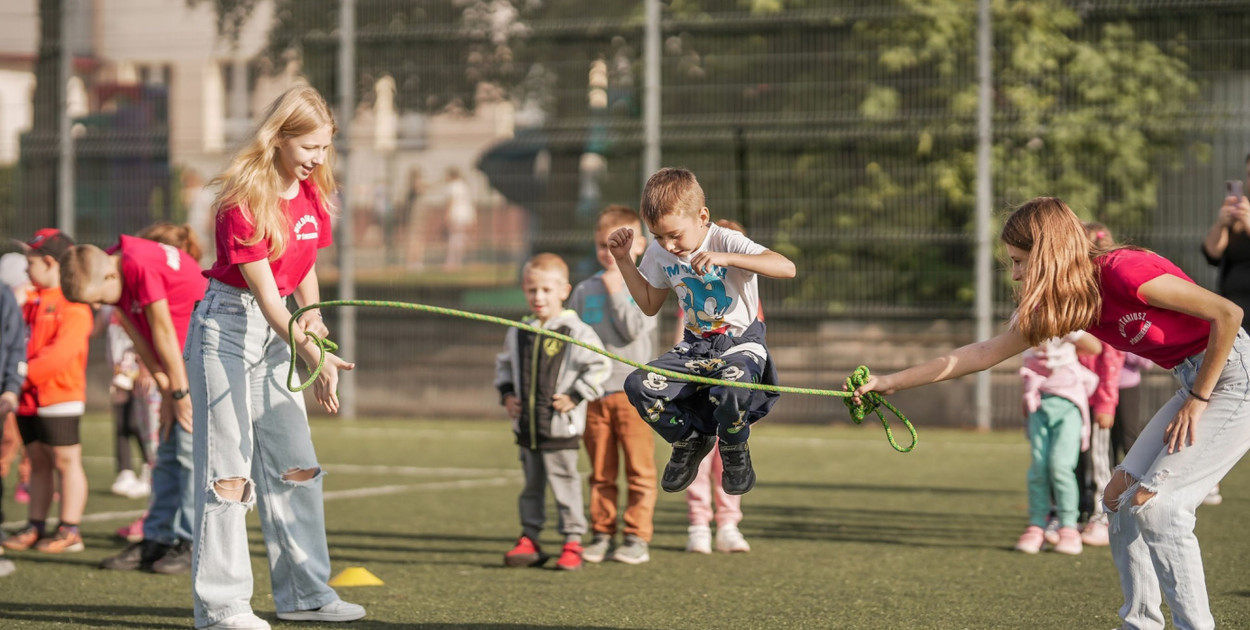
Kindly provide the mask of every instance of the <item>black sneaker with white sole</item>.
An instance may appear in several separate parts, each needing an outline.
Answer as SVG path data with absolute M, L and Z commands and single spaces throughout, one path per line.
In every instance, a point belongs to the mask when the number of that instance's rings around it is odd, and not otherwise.
M 152 563 L 151 571 L 159 574 L 172 575 L 190 572 L 192 557 L 192 546 L 191 541 L 179 540 L 176 544 L 169 548 L 161 558 Z
M 721 442 L 718 447 L 723 466 L 722 479 L 722 488 L 727 494 L 734 495 L 744 494 L 752 489 L 756 480 L 756 475 L 753 468 L 747 442 L 732 445 Z
M 698 469 L 701 462 L 710 452 L 716 443 L 717 437 L 713 435 L 703 435 L 695 432 L 683 440 L 679 440 L 672 443 L 672 453 L 669 461 L 665 467 L 662 476 L 661 485 L 664 490 L 671 493 L 684 490 L 691 484 L 697 475 Z

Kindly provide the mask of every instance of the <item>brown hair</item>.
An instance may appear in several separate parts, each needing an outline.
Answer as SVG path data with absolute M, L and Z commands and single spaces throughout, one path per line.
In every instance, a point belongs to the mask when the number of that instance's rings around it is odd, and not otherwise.
M 180 225 L 164 222 L 158 222 L 145 228 L 138 233 L 137 237 L 161 243 L 175 247 L 187 253 L 198 262 L 202 257 L 202 249 L 193 229 L 187 224 Z
M 662 168 L 649 177 L 642 194 L 641 207 L 641 216 L 650 225 L 655 223 L 663 216 L 674 213 L 683 212 L 694 214 L 707 205 L 704 192 L 692 172 L 681 168 Z
M 1087 236 L 1094 247 L 1100 253 L 1113 250 L 1117 247 L 1114 237 L 1108 227 L 1102 223 L 1094 221 L 1084 223 Z
M 1001 238 L 1004 243 L 1029 253 L 1029 259 L 1016 293 L 1018 305 L 1014 324 L 1031 345 L 1094 325 L 1101 310 L 1101 295 L 1097 268 L 1093 259 L 1098 252 L 1087 238 L 1084 225 L 1063 201 L 1054 197 L 1038 197 L 1024 204 L 1011 213 L 1003 227 Z
M 745 235 L 747 230 L 738 222 L 727 219 L 722 219 L 715 221 L 715 224 L 721 227 L 736 231 Z
M 522 271 L 526 273 L 534 271 L 553 273 L 557 273 L 563 276 L 566 280 L 569 276 L 569 268 L 563 259 L 558 255 L 551 253 L 539 253 L 530 258 L 525 264 Z
M 636 224 L 641 225 L 641 220 L 639 214 L 631 208 L 627 206 L 617 204 L 613 204 L 606 207 L 599 215 L 596 228 L 598 230 L 609 230 L 621 227 L 627 227 Z
M 59 258 L 61 287 L 62 292 L 66 299 L 72 302 L 85 302 L 83 293 L 103 282 L 107 271 L 108 255 L 98 247 L 88 244 L 81 244 L 69 247 Z

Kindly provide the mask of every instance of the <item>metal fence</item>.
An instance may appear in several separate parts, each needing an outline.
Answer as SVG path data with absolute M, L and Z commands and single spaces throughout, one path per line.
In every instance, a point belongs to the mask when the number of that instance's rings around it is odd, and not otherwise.
M 760 2 L 704 0 L 667 5 L 662 21 L 662 163 L 693 169 L 705 189 L 713 217 L 739 221 L 754 239 L 795 259 L 800 275 L 793 281 L 761 280 L 761 293 L 785 383 L 832 386 L 858 362 L 889 369 L 971 339 L 974 291 L 973 184 L 975 174 L 976 2 L 949 0 Z M 354 239 L 337 244 L 353 257 L 358 296 L 416 301 L 516 316 L 525 310 L 516 282 L 518 264 L 533 251 L 553 251 L 567 258 L 577 281 L 596 271 L 591 237 L 596 213 L 609 202 L 636 206 L 643 173 L 643 3 L 503 0 L 355 0 L 355 111 L 337 113 L 349 123 L 344 194 Z M 1208 286 L 1214 277 L 1197 248 L 1219 205 L 1223 180 L 1244 177 L 1250 124 L 1250 4 L 1215 0 L 1092 0 L 1084 2 L 994 3 L 994 207 L 1002 211 L 1037 194 L 1057 194 L 1085 216 L 1106 221 L 1117 235 L 1162 252 Z M 155 36 L 145 59 L 111 59 L 99 27 L 92 63 L 75 65 L 89 107 L 75 119 L 77 233 L 82 240 L 104 243 L 154 220 L 194 221 L 207 233 L 203 181 L 218 169 L 265 101 L 290 82 L 308 80 L 334 104 L 339 90 L 340 0 L 280 0 L 256 3 L 174 3 L 215 31 L 209 74 L 189 76 L 176 59 L 177 36 Z M 503 331 L 471 323 L 369 311 L 361 314 L 357 378 L 361 413 L 482 415 L 493 412 L 489 372 Z M 19 157 L 0 178 L 0 220 L 15 235 L 54 222 L 56 136 L 43 124 L 23 135 Z M 458 171 L 472 190 L 477 219 L 459 247 L 446 216 L 451 171 Z M 1018 423 L 1018 384 L 1009 367 L 995 376 L 995 421 Z M 778 417 L 819 422 L 838 412 L 826 401 L 791 398 L 778 405 Z M 971 423 L 971 396 L 954 386 L 934 421 Z M 218 37 L 212 7 L 241 5 L 252 11 Z M 323 255 L 324 295 L 336 295 L 338 250 Z M 998 316 L 1011 311 L 1006 273 L 994 289 Z M 220 132 L 186 139 L 187 118 Z

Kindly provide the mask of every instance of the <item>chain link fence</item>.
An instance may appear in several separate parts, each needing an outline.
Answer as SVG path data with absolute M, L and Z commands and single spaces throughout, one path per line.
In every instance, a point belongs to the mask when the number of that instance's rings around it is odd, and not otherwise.
M 973 190 L 976 140 L 975 1 L 899 0 L 884 3 L 704 0 L 667 4 L 661 26 L 662 162 L 693 169 L 706 191 L 712 216 L 739 221 L 754 239 L 795 259 L 800 273 L 793 281 L 761 280 L 761 294 L 784 384 L 833 387 L 859 362 L 884 372 L 973 339 Z M 353 256 L 358 297 L 422 302 L 519 318 L 526 311 L 517 283 L 519 263 L 536 251 L 553 251 L 568 260 L 576 282 L 596 272 L 592 230 L 598 210 L 614 202 L 636 207 L 643 179 L 643 3 L 509 0 L 355 0 L 355 111 L 337 113 L 350 129 L 340 174 L 354 239 L 323 253 L 319 267 L 327 299 L 336 296 L 340 255 Z M 1159 250 L 1208 287 L 1215 278 L 1198 249 L 1220 203 L 1224 180 L 1244 178 L 1250 125 L 1250 4 L 1212 0 L 1091 0 L 1084 2 L 994 3 L 994 208 L 1001 212 L 1039 193 L 1061 195 L 1084 217 L 1105 221 L 1119 238 Z M 18 237 L 55 222 L 57 135 L 49 117 L 64 98 L 74 110 L 76 235 L 102 245 L 158 219 L 189 223 L 211 236 L 211 179 L 266 103 L 293 81 L 308 81 L 337 103 L 341 33 L 338 0 L 200 1 L 154 11 L 135 1 L 110 3 L 110 15 L 87 12 L 92 50 L 78 51 L 68 92 L 4 90 L 1 114 L 25 107 L 34 114 L 12 148 L 0 143 L 0 222 Z M 504 331 L 480 324 L 381 311 L 362 311 L 356 352 L 360 412 L 365 414 L 482 416 L 498 413 L 489 383 Z M 972 425 L 971 380 L 899 397 L 923 424 Z M 1019 424 L 1019 381 L 1011 364 L 994 373 L 995 424 Z M 777 406 L 777 419 L 820 421 L 843 417 L 839 404 L 790 396 Z M 171 32 L 137 37 L 122 21 L 160 20 L 162 10 L 181 17 Z M 995 287 L 995 313 L 1003 319 L 1011 312 L 1010 284 L 1004 272 Z M 1159 373 L 1146 381 L 1156 399 L 1170 387 Z M 457 186 L 468 186 L 471 207 L 455 209 Z M 675 324 L 661 326 L 664 343 L 674 335 Z

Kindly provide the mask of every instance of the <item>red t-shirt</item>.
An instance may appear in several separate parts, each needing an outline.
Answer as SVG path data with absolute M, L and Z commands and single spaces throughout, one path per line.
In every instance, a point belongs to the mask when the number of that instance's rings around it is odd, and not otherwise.
M 208 282 L 202 275 L 198 262 L 186 252 L 172 246 L 140 238 L 122 235 L 118 244 L 107 250 L 110 255 L 120 252 L 119 268 L 122 282 L 122 290 L 117 309 L 125 315 L 144 339 L 154 347 L 151 328 L 144 307 L 163 299 L 167 301 L 180 348 L 184 346 L 191 316 L 196 303 L 203 298 Z
M 1140 286 L 1157 277 L 1168 274 L 1193 282 L 1181 269 L 1168 260 L 1152 252 L 1120 248 L 1099 257 L 1096 261 L 1100 268 L 1100 281 L 1102 293 L 1102 310 L 1097 324 L 1087 331 L 1119 350 L 1133 353 L 1151 360 L 1165 368 L 1172 368 L 1188 357 L 1206 350 L 1211 325 L 1205 320 L 1175 311 L 1148 305 L 1139 295 Z
M 290 200 L 282 200 L 282 207 L 286 213 L 289 231 L 285 251 L 276 259 L 269 262 L 280 296 L 289 296 L 313 268 L 318 250 L 333 244 L 330 217 L 323 206 L 320 195 L 311 181 L 300 181 L 298 195 Z M 249 239 L 254 232 L 250 214 L 237 206 L 218 211 L 216 223 L 216 243 L 217 259 L 211 268 L 202 273 L 206 276 L 238 288 L 249 289 L 238 264 L 268 259 L 269 240 L 265 239 L 247 247 L 241 242 Z

